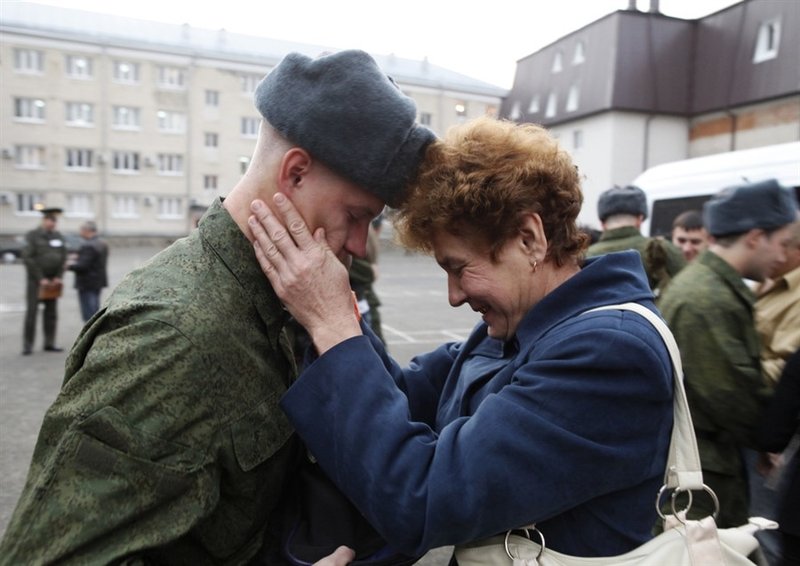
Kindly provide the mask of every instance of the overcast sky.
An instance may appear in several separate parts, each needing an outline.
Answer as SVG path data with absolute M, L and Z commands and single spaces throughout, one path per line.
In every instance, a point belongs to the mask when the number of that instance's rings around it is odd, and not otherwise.
M 394 2 L 375 0 L 196 0 L 191 2 L 182 0 L 40 0 L 39 4 L 51 4 L 125 16 L 210 29 L 224 28 L 228 31 L 339 48 L 360 48 L 376 54 L 390 54 L 413 59 L 428 57 L 430 62 L 504 88 L 511 88 L 517 60 L 567 34 L 615 10 L 628 8 L 629 0 L 401 0 Z M 665 15 L 691 19 L 709 14 L 738 2 L 738 0 L 659 0 L 660 9 Z M 638 10 L 648 11 L 651 0 L 638 0 Z M 19 0 L 0 0 L 1 4 Z

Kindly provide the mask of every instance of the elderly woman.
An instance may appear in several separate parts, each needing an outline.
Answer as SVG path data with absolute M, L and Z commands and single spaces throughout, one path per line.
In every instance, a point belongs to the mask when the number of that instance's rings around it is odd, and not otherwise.
M 271 214 L 263 203 L 254 202 L 252 224 L 260 264 L 286 306 L 310 334 L 318 357 L 307 366 L 282 400 L 282 406 L 320 464 L 384 537 L 399 549 L 418 555 L 433 547 L 463 543 L 535 522 L 553 550 L 580 556 L 609 556 L 627 552 L 647 540 L 657 517 L 653 500 L 662 482 L 672 422 L 672 369 L 669 355 L 657 331 L 641 315 L 619 310 L 586 313 L 595 307 L 633 301 L 657 311 L 637 252 L 620 252 L 582 262 L 586 237 L 575 223 L 582 201 L 578 172 L 568 155 L 543 128 L 483 118 L 460 126 L 430 148 L 408 204 L 395 223 L 403 244 L 432 254 L 447 274 L 449 302 L 454 308 L 466 304 L 483 317 L 465 342 L 446 344 L 400 368 L 356 316 L 347 282 L 347 270 L 328 249 L 322 231 L 311 235 L 288 201 L 278 196 L 275 203 L 283 219 Z

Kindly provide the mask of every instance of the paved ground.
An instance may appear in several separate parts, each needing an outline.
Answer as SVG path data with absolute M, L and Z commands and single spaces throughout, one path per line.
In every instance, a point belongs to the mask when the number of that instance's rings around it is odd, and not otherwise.
M 22 488 L 36 437 L 45 411 L 57 394 L 61 383 L 66 353 L 46 353 L 42 351 L 40 326 L 33 356 L 20 356 L 24 308 L 24 267 L 19 264 L 0 264 L 0 533 L 4 532 L 11 513 Z M 390 350 L 399 362 L 406 363 L 414 354 L 425 352 L 445 341 L 463 339 L 477 320 L 477 315 L 465 307 L 453 309 L 447 304 L 445 275 L 429 257 L 407 254 L 384 241 L 377 291 L 383 303 L 381 310 L 384 326 L 384 335 Z M 69 287 L 59 302 L 58 344 L 67 350 L 82 328 L 76 292 Z M 112 286 L 129 271 L 145 261 L 158 249 L 150 247 L 115 247 L 111 249 L 109 273 Z M 418 563 L 427 566 L 445 566 L 448 562 L 450 549 L 436 549 Z M 67 287 L 71 286 L 73 279 L 71 273 L 67 277 Z

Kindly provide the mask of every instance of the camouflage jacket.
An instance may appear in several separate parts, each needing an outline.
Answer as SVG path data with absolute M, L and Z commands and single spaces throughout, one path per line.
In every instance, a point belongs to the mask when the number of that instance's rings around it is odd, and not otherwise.
M 703 469 L 730 475 L 741 474 L 742 465 L 740 447 L 753 445 L 755 432 L 770 392 L 761 376 L 759 357 L 760 343 L 754 320 L 754 296 L 741 277 L 727 262 L 712 252 L 706 250 L 672 281 L 660 303 L 660 310 L 673 333 L 681 351 L 687 395 L 697 436 Z
M 22 251 L 22 257 L 26 267 L 28 279 L 34 281 L 38 281 L 44 278 L 62 277 L 67 256 L 65 241 L 60 232 L 54 230 L 49 232 L 40 227 L 28 232 L 25 237 L 26 243 Z
M 296 461 L 298 440 L 277 402 L 296 375 L 290 331 L 284 325 L 287 317 L 257 263 L 251 246 L 218 200 L 205 215 L 197 231 L 169 247 L 119 283 L 104 309 L 83 329 L 68 358 L 62 391 L 46 414 L 35 449 L 27 481 L 0 547 L 0 564 L 106 564 L 111 563 L 200 564 L 244 564 L 260 550 L 268 524 L 267 517 L 275 506 Z
M 632 225 L 605 231 L 601 236 L 600 240 L 587 249 L 586 257 L 592 257 L 618 251 L 632 249 L 637 250 L 642 258 L 643 265 L 647 274 L 650 287 L 658 297 L 662 294 L 671 280 L 686 264 L 681 251 L 669 241 L 659 238 L 650 238 L 643 236 L 637 228 Z

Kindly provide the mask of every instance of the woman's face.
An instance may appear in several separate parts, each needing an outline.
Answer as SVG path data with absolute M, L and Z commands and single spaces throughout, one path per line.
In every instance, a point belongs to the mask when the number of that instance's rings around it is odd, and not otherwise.
M 487 325 L 489 336 L 503 341 L 513 337 L 521 320 L 536 302 L 534 285 L 535 277 L 531 277 L 533 269 L 531 257 L 521 235 L 510 239 L 501 249 L 496 262 L 492 262 L 487 246 L 476 245 L 468 239 L 443 231 L 438 231 L 433 238 L 433 248 L 436 261 L 446 271 L 448 278 L 448 300 L 454 308 L 466 303 L 475 311 L 479 312 Z

